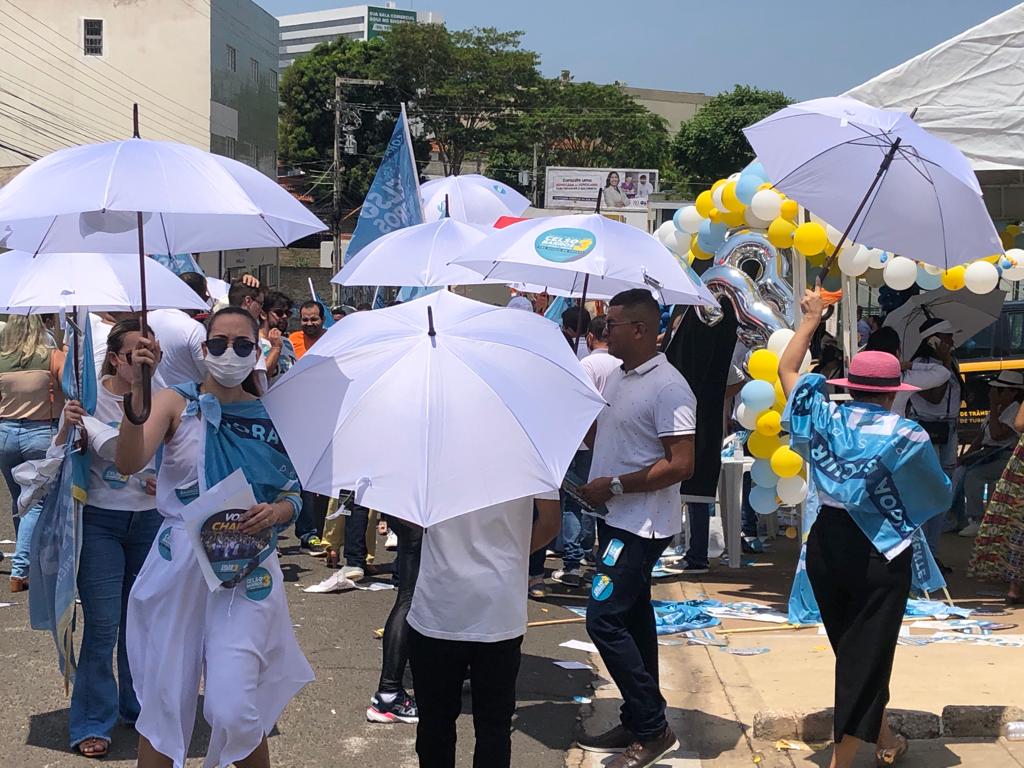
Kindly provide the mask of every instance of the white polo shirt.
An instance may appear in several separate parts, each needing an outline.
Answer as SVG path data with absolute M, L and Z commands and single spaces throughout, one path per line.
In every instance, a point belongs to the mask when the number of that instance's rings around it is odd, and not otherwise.
M 607 348 L 599 347 L 581 360 L 581 364 L 588 374 L 598 392 L 603 394 L 609 377 L 613 371 L 621 367 L 621 361 L 609 354 Z
M 165 388 L 178 384 L 190 382 L 201 383 L 206 377 L 205 357 L 201 348 L 207 336 L 204 326 L 179 309 L 150 310 L 148 317 L 148 321 L 161 348 L 161 360 L 154 373 L 154 380 L 158 387 Z
M 664 457 L 663 437 L 692 435 L 695 431 L 696 398 L 684 377 L 660 353 L 628 373 L 618 367 L 609 377 L 603 395 L 609 404 L 598 417 L 590 479 L 621 476 L 648 467 Z M 667 538 L 681 531 L 681 501 L 679 484 L 649 493 L 627 493 L 607 501 L 607 524 L 644 537 Z

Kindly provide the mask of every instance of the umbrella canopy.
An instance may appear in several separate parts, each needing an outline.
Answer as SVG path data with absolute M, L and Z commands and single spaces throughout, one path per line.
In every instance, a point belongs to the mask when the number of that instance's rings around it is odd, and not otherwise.
M 499 282 L 484 278 L 480 273 L 460 265 L 447 263 L 455 256 L 467 252 L 487 238 L 489 230 L 450 218 L 406 227 L 381 236 L 359 251 L 331 281 L 341 285 L 356 285 L 426 287 L 441 287 L 451 285 L 465 285 Z
M 812 100 L 788 106 L 743 131 L 775 186 L 842 231 L 852 222 L 848 239 L 945 268 L 1004 251 L 981 195 L 980 185 L 968 161 L 956 147 L 922 129 L 905 113 L 874 108 L 850 98 L 836 97 Z M 886 171 L 879 170 L 891 151 L 893 157 Z
M 675 258 L 657 239 L 637 228 L 597 214 L 579 214 L 521 221 L 496 231 L 469 253 L 453 259 L 453 263 L 471 268 L 492 279 L 503 282 L 537 285 L 573 296 L 583 294 L 585 281 L 587 297 L 610 297 L 624 290 L 641 287 L 649 289 L 662 304 L 674 304 L 719 306 L 695 273 L 683 269 Z
M 50 253 L 35 255 L 22 251 L 11 251 L 0 255 L 0 273 L 5 277 L 0 283 L 0 312 L 12 314 L 27 314 L 57 312 L 75 306 L 89 307 L 93 311 L 121 312 L 141 310 L 140 284 L 137 263 L 132 259 L 119 254 L 77 253 Z M 191 288 L 166 267 L 153 259 L 145 259 L 148 308 L 175 308 L 205 311 L 208 307 Z
M 343 489 L 355 490 L 357 502 L 424 526 L 497 503 L 558 488 L 578 445 L 604 404 L 556 325 L 530 312 L 494 307 L 441 291 L 417 300 L 374 312 L 357 313 L 332 327 L 263 398 L 305 489 L 333 496 Z
M 326 227 L 275 181 L 244 164 L 182 144 L 133 138 L 128 140 L 79 146 L 57 151 L 31 164 L 0 190 L 0 246 L 32 252 L 58 252 L 139 253 L 136 212 L 142 212 L 145 237 L 142 245 L 146 253 L 179 253 L 254 247 L 280 247 Z
M 932 318 L 947 320 L 953 327 L 954 343 L 957 347 L 997 320 L 1001 313 L 1006 292 L 998 289 L 981 295 L 965 291 L 952 292 L 941 288 L 911 297 L 908 301 L 887 315 L 884 325 L 894 328 L 901 337 L 901 355 L 907 360 L 914 354 L 923 339 L 920 328 L 923 323 Z
M 467 174 L 447 177 L 427 182 L 419 188 L 423 203 L 424 219 L 429 222 L 449 216 L 463 222 L 490 226 L 503 216 L 520 216 L 530 205 L 530 200 L 503 183 L 478 174 Z

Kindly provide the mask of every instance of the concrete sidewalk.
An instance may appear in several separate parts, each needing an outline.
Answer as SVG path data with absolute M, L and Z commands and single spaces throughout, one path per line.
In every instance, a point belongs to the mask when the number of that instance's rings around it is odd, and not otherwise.
M 833 656 L 826 638 L 815 630 L 768 631 L 772 625 L 726 619 L 720 629 L 751 627 L 760 631 L 730 635 L 730 648 L 767 647 L 768 653 L 739 657 L 710 646 L 661 646 L 662 689 L 669 706 L 670 721 L 682 744 L 680 751 L 658 765 L 692 768 L 703 766 L 828 766 L 830 717 L 833 694 Z M 1022 717 L 1024 649 L 931 645 L 898 647 L 891 689 L 891 708 L 911 712 L 902 718 L 904 731 L 916 738 L 902 766 L 959 766 L 1024 767 L 1024 743 L 997 738 L 1002 720 Z M 720 567 L 694 580 L 661 581 L 655 585 L 656 599 L 684 600 L 707 596 L 725 601 L 749 600 L 768 604 L 784 612 L 796 556 L 796 543 L 779 538 L 774 552 L 743 560 L 757 563 L 734 571 Z M 973 607 L 996 606 L 999 586 L 978 584 L 961 577 L 971 541 L 945 536 L 942 543 L 957 572 L 949 583 L 955 602 Z M 592 705 L 584 708 L 584 728 L 596 733 L 616 722 L 619 694 L 596 658 L 601 676 Z M 570 750 L 566 764 L 581 768 L 596 768 L 608 758 Z M 802 737 L 818 751 L 780 751 L 775 748 L 776 739 Z M 1015 611 L 994 620 L 1024 625 L 1024 612 Z M 874 766 L 871 751 L 865 746 L 859 765 Z

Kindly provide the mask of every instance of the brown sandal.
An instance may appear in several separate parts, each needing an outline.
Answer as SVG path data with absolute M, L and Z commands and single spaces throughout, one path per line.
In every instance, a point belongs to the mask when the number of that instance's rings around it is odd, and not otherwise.
M 106 757 L 109 751 L 110 741 L 97 737 L 92 737 L 84 740 L 75 746 L 77 750 L 82 756 L 89 758 L 102 758 Z
M 896 746 L 881 748 L 877 748 L 875 753 L 876 765 L 880 768 L 886 768 L 893 765 L 905 755 L 909 748 L 909 743 L 905 736 L 896 734 Z

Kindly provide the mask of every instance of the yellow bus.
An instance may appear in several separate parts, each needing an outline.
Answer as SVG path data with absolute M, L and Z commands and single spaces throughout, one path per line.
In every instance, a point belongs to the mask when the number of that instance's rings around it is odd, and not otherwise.
M 961 410 L 959 432 L 961 445 L 969 444 L 977 437 L 988 415 L 988 382 L 1002 371 L 1024 369 L 1024 301 L 1007 301 L 998 320 L 959 346 L 955 352 L 966 384 Z

